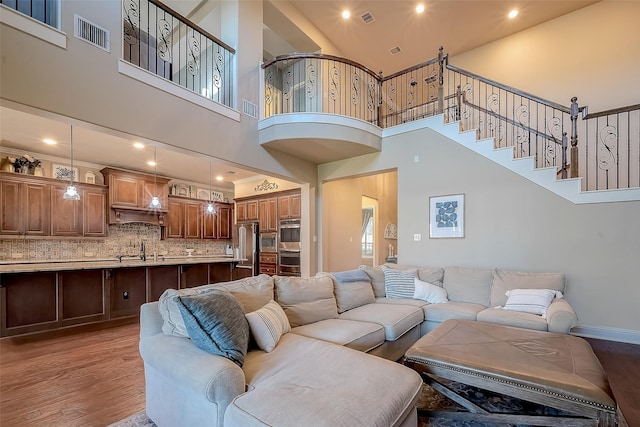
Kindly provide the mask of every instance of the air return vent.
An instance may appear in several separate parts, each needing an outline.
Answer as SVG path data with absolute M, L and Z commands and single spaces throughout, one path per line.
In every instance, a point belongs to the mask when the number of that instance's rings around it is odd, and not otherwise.
M 249 116 L 257 119 L 258 117 L 258 106 L 245 99 L 243 99 L 243 113 Z
M 390 51 L 391 55 L 395 55 L 401 52 L 403 50 L 398 46 L 391 48 Z
M 365 24 L 368 24 L 374 21 L 375 19 L 371 13 L 370 12 L 366 12 L 361 15 L 361 18 Z
M 74 36 L 86 42 L 102 49 L 108 52 L 110 51 L 110 32 L 107 30 L 102 28 L 80 16 L 74 13 Z

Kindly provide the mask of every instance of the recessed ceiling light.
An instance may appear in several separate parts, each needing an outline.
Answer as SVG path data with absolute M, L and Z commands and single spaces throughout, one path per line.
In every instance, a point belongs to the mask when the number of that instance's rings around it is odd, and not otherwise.
M 140 149 L 144 148 L 145 147 L 143 143 L 137 142 L 136 141 L 133 145 L 135 148 Z
M 512 19 L 519 15 L 517 14 L 519 13 L 518 10 L 514 9 L 515 10 L 510 11 L 508 15 L 509 18 Z
M 55 145 L 58 143 L 55 140 L 51 139 L 43 139 L 43 142 L 48 145 Z
M 345 19 L 349 19 L 351 15 L 350 12 L 351 11 L 345 10 L 342 13 L 342 18 Z
M 416 6 L 416 12 L 420 14 L 421 13 L 423 13 L 425 9 L 425 6 L 422 4 L 420 4 Z
M 155 161 L 151 160 L 152 161 L 148 161 L 147 163 L 149 166 L 153 166 L 152 167 L 157 165 L 157 163 Z
M 223 181 L 224 178 L 222 176 L 218 175 L 215 179 L 218 181 Z

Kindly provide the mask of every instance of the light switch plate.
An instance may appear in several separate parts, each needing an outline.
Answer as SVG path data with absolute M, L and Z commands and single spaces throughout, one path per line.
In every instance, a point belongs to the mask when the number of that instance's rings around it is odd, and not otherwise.
M 414 234 L 413 239 L 415 241 L 421 241 L 421 234 Z

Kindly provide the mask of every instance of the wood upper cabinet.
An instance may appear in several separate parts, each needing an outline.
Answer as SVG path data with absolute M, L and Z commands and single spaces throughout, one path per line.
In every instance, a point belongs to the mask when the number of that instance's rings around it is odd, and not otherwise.
M 292 194 L 278 197 L 278 213 L 280 219 L 299 219 L 301 216 L 301 194 Z
M 68 200 L 63 197 L 66 190 L 66 186 L 53 186 L 51 192 L 51 236 L 82 236 L 82 230 L 83 226 L 82 221 L 82 196 L 80 200 Z
M 242 201 L 236 202 L 237 214 L 237 222 L 258 221 L 258 200 L 246 200 Z
M 165 225 L 164 230 L 165 238 L 184 238 L 185 234 L 184 229 L 184 204 L 182 200 L 177 199 L 170 197 L 168 203 L 168 209 L 169 211 L 165 219 Z
M 184 203 L 185 209 L 185 238 L 200 239 L 202 236 L 202 226 L 201 224 L 204 207 L 202 202 L 188 201 Z
M 278 220 L 277 213 L 277 198 L 272 198 L 259 200 L 259 226 L 261 232 L 273 232 L 277 231 L 277 224 Z
M 50 234 L 50 209 L 51 203 L 50 198 L 51 188 L 49 184 L 27 181 L 20 179 L 4 179 L 0 180 L 0 234 L 7 235 L 19 235 L 46 236 Z
M 107 210 L 107 189 L 103 187 L 101 188 L 83 188 L 81 196 L 82 204 L 82 225 L 83 223 L 82 235 L 86 237 L 106 237 L 108 233 L 106 216 Z
M 233 210 L 230 204 L 224 203 L 214 203 L 215 213 L 208 213 L 204 210 L 203 217 L 203 238 L 208 239 L 231 239 L 232 231 L 232 212 Z
M 164 232 L 166 238 L 187 238 L 198 239 L 202 237 L 202 216 L 203 206 L 202 202 L 169 197 L 168 202 L 169 211 L 165 219 L 166 226 Z

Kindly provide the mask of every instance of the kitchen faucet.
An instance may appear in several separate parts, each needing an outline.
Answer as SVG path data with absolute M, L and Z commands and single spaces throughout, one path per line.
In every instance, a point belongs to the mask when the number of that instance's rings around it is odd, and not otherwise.
M 141 242 L 140 251 L 140 258 L 142 261 L 146 261 L 146 254 L 144 241 Z

